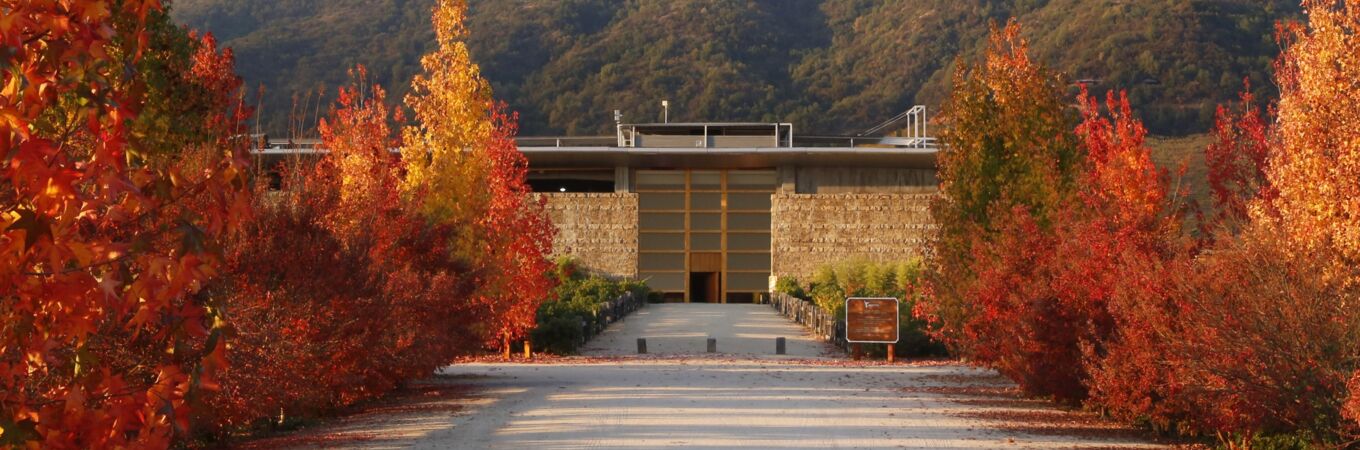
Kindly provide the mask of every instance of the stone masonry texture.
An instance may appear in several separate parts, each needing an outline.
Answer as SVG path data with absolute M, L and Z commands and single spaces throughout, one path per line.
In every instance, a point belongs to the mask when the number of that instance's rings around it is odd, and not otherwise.
M 578 259 L 584 268 L 590 271 L 617 277 L 636 277 L 638 250 L 638 196 L 633 193 L 540 193 L 546 200 L 546 209 L 550 219 L 559 228 L 554 243 L 553 256 L 571 255 Z
M 776 276 L 792 276 L 806 279 L 820 266 L 849 259 L 864 259 L 874 261 L 896 261 L 922 255 L 935 225 L 930 216 L 929 205 L 936 193 L 895 193 L 891 194 L 777 194 L 773 196 L 772 225 L 772 273 Z

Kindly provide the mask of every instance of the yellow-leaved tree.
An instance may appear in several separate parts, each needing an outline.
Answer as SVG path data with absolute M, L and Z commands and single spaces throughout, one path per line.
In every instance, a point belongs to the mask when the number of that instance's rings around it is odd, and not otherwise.
M 538 304 L 550 294 L 551 283 L 546 276 L 550 265 L 547 259 L 555 229 L 549 224 L 540 201 L 533 197 L 525 182 L 527 163 L 514 144 L 515 116 L 503 114 L 503 108 L 493 101 L 490 87 L 471 58 L 465 42 L 466 0 L 438 0 L 432 13 L 438 48 L 422 58 L 423 73 L 415 77 L 406 104 L 413 110 L 417 124 L 404 129 L 402 156 L 408 170 L 402 188 L 429 222 L 452 225 L 453 257 L 462 259 L 473 269 L 478 287 L 472 303 L 478 314 L 479 332 L 488 342 L 508 347 L 510 341 L 520 338 L 532 327 Z
M 423 213 L 433 221 L 472 222 L 488 200 L 487 190 L 480 182 L 485 179 L 487 166 L 477 159 L 478 149 L 484 146 L 493 129 L 489 115 L 492 100 L 490 85 L 481 77 L 479 67 L 473 63 L 464 40 L 468 31 L 463 24 L 466 14 L 465 2 L 440 0 L 434 9 L 433 22 L 438 45 L 435 51 L 422 57 L 423 72 L 412 80 L 412 92 L 404 100 L 414 112 L 418 123 L 403 130 L 404 148 L 401 153 L 408 170 L 403 189 L 411 195 L 422 191 L 425 195 L 422 204 Z M 475 246 L 476 238 L 472 233 L 464 233 L 456 239 L 459 248 L 468 249 Z M 472 227 L 457 227 L 458 230 L 473 231 Z M 458 256 L 471 257 L 476 255 L 465 254 Z
M 1360 3 L 1310 0 L 1303 3 L 1308 13 L 1308 24 L 1290 24 L 1280 34 L 1288 47 L 1277 65 L 1277 80 L 1281 89 L 1276 134 L 1277 145 L 1267 175 L 1279 194 L 1275 201 L 1258 203 L 1253 210 L 1258 219 L 1277 217 L 1301 250 L 1333 245 L 1349 265 L 1360 261 L 1360 131 L 1360 52 Z

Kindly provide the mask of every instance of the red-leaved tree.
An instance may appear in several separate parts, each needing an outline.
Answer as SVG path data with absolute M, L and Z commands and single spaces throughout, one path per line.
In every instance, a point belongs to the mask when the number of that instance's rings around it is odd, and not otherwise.
M 1211 235 L 1220 231 L 1215 228 L 1226 227 L 1230 230 L 1238 229 L 1248 218 L 1248 204 L 1259 199 L 1259 203 L 1265 207 L 1276 195 L 1266 175 L 1269 154 L 1268 127 L 1254 96 L 1251 92 L 1249 82 L 1244 82 L 1244 89 L 1240 96 L 1239 110 L 1234 111 L 1223 105 L 1218 106 L 1213 134 L 1214 140 L 1206 149 L 1204 154 L 1213 201 L 1213 220 L 1206 221 L 1206 234 Z
M 479 297 L 487 313 L 483 320 L 492 325 L 486 343 L 500 346 L 507 352 L 511 341 L 522 338 L 534 327 L 538 306 L 549 296 L 554 285 L 547 275 L 555 266 L 544 256 L 551 252 L 552 240 L 556 229 L 548 220 L 542 199 L 534 196 L 526 181 L 528 162 L 514 143 L 517 116 L 504 114 L 504 105 L 498 105 L 491 110 L 493 129 L 490 140 L 484 150 L 489 169 L 487 178 L 491 199 L 487 213 L 480 225 L 487 228 L 488 257 L 481 269 L 489 275 Z
M 427 376 L 459 354 L 478 347 L 481 340 L 474 327 L 477 311 L 470 299 L 478 286 L 465 261 L 452 256 L 450 224 L 430 223 L 418 213 L 423 193 L 405 194 L 399 186 L 405 165 L 394 150 L 400 146 L 389 125 L 397 119 L 389 112 L 382 88 L 368 85 L 365 69 L 356 70 L 354 84 L 340 89 L 336 107 L 319 127 L 327 153 L 315 161 L 296 163 L 281 192 L 261 193 L 257 218 L 229 247 L 232 265 L 226 281 L 214 290 L 227 299 L 225 313 L 232 323 L 231 367 L 223 378 L 223 390 L 207 418 L 223 431 L 247 427 L 264 418 L 316 415 L 388 392 L 406 381 Z
M 1071 133 L 1073 123 L 1061 95 L 1065 84 L 1053 73 L 1030 59 L 1019 25 L 1012 21 L 1003 28 L 994 27 L 985 56 L 977 64 L 960 64 L 953 81 L 954 91 L 943 109 L 941 140 L 950 151 L 940 153 L 941 196 L 932 204 L 932 215 L 940 225 L 932 243 L 932 269 L 927 281 L 928 298 L 917 304 L 915 314 L 928 322 L 935 337 L 948 345 L 953 353 L 999 367 L 1016 379 L 1028 379 L 1021 368 L 1009 369 L 1033 354 L 1017 350 L 1030 344 L 1005 329 L 1008 320 L 1025 320 L 1013 310 L 1027 307 L 1031 299 L 1049 294 L 1022 290 L 1047 288 L 1021 282 L 1036 265 L 1031 259 L 1049 257 L 1046 247 L 1052 244 L 1052 219 L 1073 196 L 1079 150 Z M 1034 328 L 1050 324 L 1033 323 Z
M 246 159 L 240 119 L 246 115 L 233 91 L 239 83 L 230 70 L 230 55 L 218 53 L 211 39 L 189 45 L 197 54 L 175 53 L 159 45 L 176 36 L 158 1 L 128 0 L 120 2 L 80 1 L 55 2 L 23 1 L 6 3 L 0 31 L 5 69 L 0 74 L 0 145 L 8 156 L 0 180 L 0 337 L 0 444 L 59 448 L 165 447 L 188 432 L 190 406 L 213 387 L 223 348 L 218 310 L 199 290 L 220 272 L 219 240 L 238 225 L 250 202 L 244 186 Z M 175 118 L 199 133 L 159 129 L 152 122 L 166 118 L 166 94 L 196 92 Z
M 1183 269 L 1189 245 L 1182 241 L 1183 192 L 1169 191 L 1166 173 L 1155 166 L 1145 142 L 1146 131 L 1132 112 L 1126 95 L 1109 93 L 1103 107 L 1110 117 L 1103 115 L 1101 105 L 1083 91 L 1079 98 L 1084 120 L 1076 129 L 1087 155 L 1083 182 L 1081 211 L 1068 226 L 1059 250 L 1065 268 L 1055 281 L 1067 306 L 1080 312 L 1089 328 L 1075 338 L 1083 347 L 1083 383 L 1092 402 L 1121 417 L 1149 419 L 1154 426 L 1169 427 L 1172 421 L 1163 419 L 1162 412 L 1176 408 L 1163 404 L 1174 384 L 1164 363 L 1166 347 L 1160 335 L 1175 304 L 1164 294 L 1166 278 Z

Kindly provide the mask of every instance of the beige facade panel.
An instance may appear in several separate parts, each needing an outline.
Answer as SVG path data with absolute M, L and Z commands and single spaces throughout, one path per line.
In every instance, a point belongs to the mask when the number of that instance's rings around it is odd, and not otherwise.
M 938 183 L 935 169 L 882 168 L 841 167 L 797 167 L 796 172 L 796 192 L 804 194 L 879 194 L 883 193 L 904 194 L 931 193 L 935 191 Z
M 638 195 L 631 193 L 543 193 L 549 218 L 559 230 L 554 242 L 553 256 L 572 255 L 588 270 L 615 276 L 637 278 L 638 256 Z
M 819 266 L 849 259 L 861 258 L 876 261 L 894 261 L 922 255 L 935 225 L 930 216 L 929 203 L 936 195 L 932 189 L 930 193 L 844 194 L 777 194 L 773 197 L 772 220 L 773 274 L 777 276 L 794 276 L 806 280 Z

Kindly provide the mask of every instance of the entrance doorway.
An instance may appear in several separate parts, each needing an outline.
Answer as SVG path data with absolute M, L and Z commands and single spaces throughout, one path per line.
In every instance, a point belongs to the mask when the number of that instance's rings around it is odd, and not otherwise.
M 690 272 L 689 282 L 691 294 L 691 302 L 700 303 L 716 303 L 721 302 L 721 298 L 719 294 L 721 285 L 720 280 L 721 276 L 720 272 Z
M 776 170 L 637 170 L 633 174 L 638 207 L 638 238 L 637 276 L 656 292 L 682 295 L 685 301 L 721 303 L 753 300 L 755 295 L 768 292 L 771 269 L 773 195 L 780 183 Z M 712 272 L 715 276 L 699 275 Z

